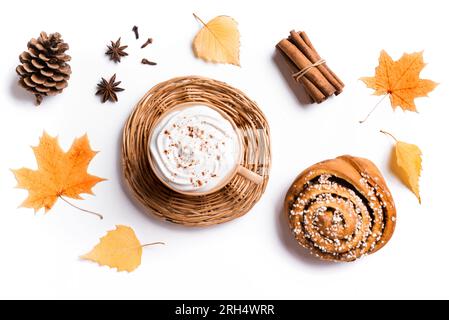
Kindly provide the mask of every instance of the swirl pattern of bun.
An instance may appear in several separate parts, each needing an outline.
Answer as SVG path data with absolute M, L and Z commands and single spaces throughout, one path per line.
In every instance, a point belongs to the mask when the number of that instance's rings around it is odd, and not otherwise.
M 285 211 L 288 217 L 290 227 L 297 241 L 303 246 L 311 250 L 311 253 L 324 260 L 343 261 L 352 261 L 363 256 L 374 253 L 384 246 L 390 239 L 394 231 L 396 218 L 396 212 L 394 202 L 383 178 L 376 166 L 369 160 L 345 155 L 334 159 L 321 162 L 310 167 L 301 173 L 294 182 L 287 194 L 285 201 Z

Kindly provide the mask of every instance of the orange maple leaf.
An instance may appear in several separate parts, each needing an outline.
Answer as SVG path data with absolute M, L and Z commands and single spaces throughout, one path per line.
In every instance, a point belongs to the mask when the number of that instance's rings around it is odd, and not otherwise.
M 416 112 L 416 107 L 413 99 L 419 97 L 424 97 L 438 85 L 433 81 L 419 78 L 420 73 L 425 66 L 423 59 L 423 53 L 419 52 L 410 54 L 405 54 L 397 61 L 393 61 L 391 57 L 382 49 L 379 59 L 379 65 L 375 68 L 375 77 L 362 77 L 361 79 L 366 85 L 366 86 L 375 90 L 374 95 L 389 95 L 391 104 L 394 110 L 398 106 L 403 109 Z
M 58 198 L 65 200 L 63 196 L 69 197 L 75 199 L 82 199 L 80 195 L 81 193 L 93 194 L 92 187 L 105 179 L 94 176 L 87 173 L 87 169 L 90 162 L 97 152 L 92 151 L 90 147 L 87 135 L 75 140 L 68 152 L 64 152 L 61 148 L 56 137 L 52 137 L 44 132 L 41 138 L 38 146 L 32 148 L 37 162 L 38 170 L 32 170 L 27 168 L 23 168 L 16 170 L 12 170 L 18 182 L 17 188 L 27 189 L 29 193 L 27 198 L 21 205 L 22 207 L 33 208 L 36 212 L 43 207 L 46 213 L 53 207 Z

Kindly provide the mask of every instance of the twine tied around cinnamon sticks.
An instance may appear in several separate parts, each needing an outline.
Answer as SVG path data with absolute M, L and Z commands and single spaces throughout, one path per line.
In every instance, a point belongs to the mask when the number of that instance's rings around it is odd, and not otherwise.
M 327 65 L 325 60 L 320 57 L 307 35 L 304 31 L 297 32 L 293 30 L 288 38 L 280 41 L 276 46 L 281 52 L 292 69 L 293 73 L 292 77 L 304 86 L 306 91 L 315 103 L 320 103 L 331 96 L 340 94 L 343 90 L 344 84 L 337 76 Z
M 318 61 L 317 62 L 310 65 L 302 70 L 298 72 L 293 74 L 292 76 L 298 83 L 302 77 L 311 69 L 314 67 L 316 67 L 325 63 L 327 62 L 323 59 L 322 59 Z

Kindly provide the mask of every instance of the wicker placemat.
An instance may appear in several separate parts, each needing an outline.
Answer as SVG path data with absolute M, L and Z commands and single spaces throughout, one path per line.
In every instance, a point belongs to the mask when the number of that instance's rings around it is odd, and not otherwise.
M 202 77 L 191 76 L 175 78 L 159 84 L 152 88 L 139 102 L 126 123 L 123 134 L 122 161 L 124 177 L 137 200 L 151 213 L 171 222 L 189 226 L 207 226 L 226 222 L 246 214 L 261 197 L 267 185 L 271 163 L 270 138 L 268 123 L 258 106 L 242 92 L 222 82 Z M 200 196 L 190 196 L 177 193 L 171 190 L 161 183 L 150 168 L 147 152 L 149 135 L 162 113 L 186 102 L 196 102 L 214 106 L 230 116 L 242 133 L 244 152 L 242 165 L 264 177 L 263 184 L 257 185 L 237 175 L 222 189 L 211 194 Z

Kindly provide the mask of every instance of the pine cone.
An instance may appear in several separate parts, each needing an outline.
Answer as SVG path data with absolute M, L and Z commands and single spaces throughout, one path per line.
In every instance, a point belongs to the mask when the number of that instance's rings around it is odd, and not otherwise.
M 55 33 L 48 35 L 43 31 L 37 40 L 33 38 L 27 43 L 28 51 L 24 51 L 19 57 L 21 63 L 15 70 L 20 77 L 19 84 L 28 91 L 35 95 L 37 106 L 41 103 L 44 96 L 52 96 L 60 93 L 67 87 L 71 72 L 70 66 L 67 62 L 72 58 L 64 52 L 69 49 L 68 44 L 64 42 L 59 33 Z

